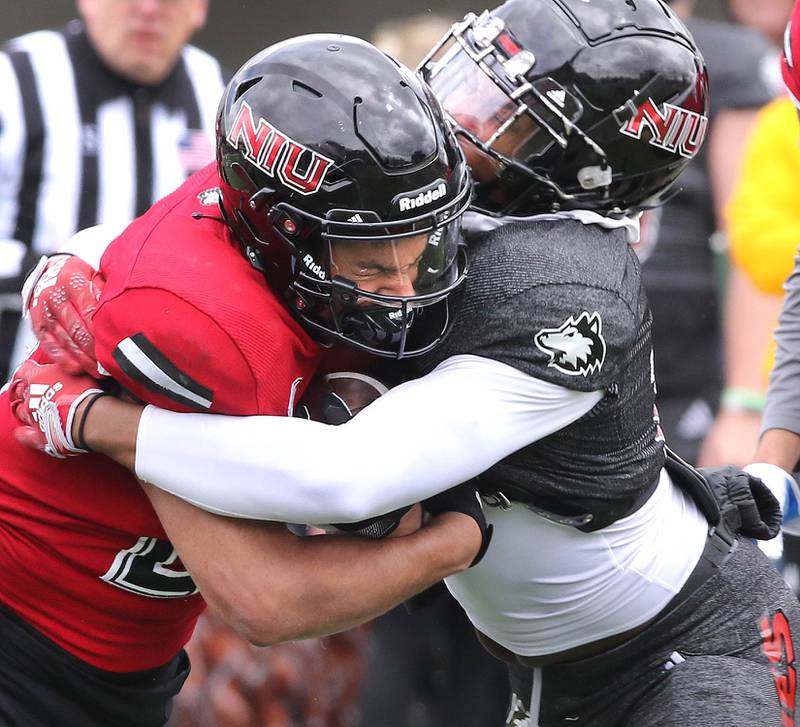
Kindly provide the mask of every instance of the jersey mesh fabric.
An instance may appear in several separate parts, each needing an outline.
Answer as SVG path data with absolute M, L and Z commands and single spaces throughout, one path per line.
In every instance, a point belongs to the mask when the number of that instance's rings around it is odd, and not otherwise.
M 635 255 L 627 244 L 625 230 L 610 230 L 572 220 L 512 223 L 479 236 L 473 241 L 472 270 L 464 302 L 449 339 L 421 364 L 427 370 L 453 354 L 468 353 L 504 362 L 536 378 L 579 391 L 605 390 L 606 396 L 593 410 L 575 422 L 504 459 L 480 477 L 480 488 L 488 492 L 499 490 L 512 499 L 533 500 L 546 510 L 561 513 L 590 510 L 596 514 L 592 527 L 601 527 L 626 513 L 638 498 L 653 490 L 665 456 L 653 417 L 654 397 L 651 362 L 651 319 Z M 595 354 L 596 366 L 576 372 L 561 364 L 536 343 L 542 331 L 562 328 L 567 320 L 579 318 L 585 313 L 599 321 L 595 337 L 602 337 L 604 355 Z

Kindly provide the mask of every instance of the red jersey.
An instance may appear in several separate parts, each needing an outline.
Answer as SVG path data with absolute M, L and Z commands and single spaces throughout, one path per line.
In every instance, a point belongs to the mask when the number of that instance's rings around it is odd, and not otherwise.
M 261 273 L 251 267 L 220 220 L 192 217 L 192 213 L 219 214 L 215 203 L 216 171 L 209 165 L 135 221 L 108 248 L 100 264 L 107 283 L 94 321 L 98 360 L 118 382 L 141 400 L 174 410 L 246 414 L 287 415 L 316 369 L 321 351 L 268 288 Z M 0 399 L 0 599 L 40 632 L 88 664 L 114 672 L 146 669 L 168 662 L 188 640 L 204 604 L 188 574 L 183 571 L 151 505 L 132 474 L 105 458 L 91 455 L 60 462 L 18 445 L 11 434 L 16 425 L 5 393 Z
M 800 2 L 796 2 L 790 19 L 785 32 L 784 43 L 784 50 L 782 58 L 782 74 L 788 92 L 796 105 L 800 108 Z

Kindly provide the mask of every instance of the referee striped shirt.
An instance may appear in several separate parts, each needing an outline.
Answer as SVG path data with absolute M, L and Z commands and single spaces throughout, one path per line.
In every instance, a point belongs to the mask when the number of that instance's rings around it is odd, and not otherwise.
M 213 159 L 215 117 L 225 80 L 218 60 L 194 46 L 185 46 L 177 64 L 166 80 L 157 86 L 140 86 L 119 76 L 104 65 L 89 42 L 83 22 L 75 20 L 62 29 L 36 31 L 8 41 L 0 50 L 0 310 L 18 309 L 22 276 L 41 255 L 54 251 L 78 230 L 98 224 L 122 225 L 145 211 L 152 203 L 178 186 L 184 179 Z M 5 367 L 17 314 L 5 313 L 0 334 L 0 371 Z
M 37 31 L 6 42 L 0 57 L 0 269 L 0 278 L 18 277 L 30 260 L 55 249 L 79 229 L 103 223 L 118 224 L 134 218 L 213 158 L 215 114 L 225 81 L 219 64 L 212 56 L 192 46 L 186 46 L 172 74 L 156 87 L 139 86 L 113 73 L 98 58 L 80 21 L 73 21 L 60 31 Z

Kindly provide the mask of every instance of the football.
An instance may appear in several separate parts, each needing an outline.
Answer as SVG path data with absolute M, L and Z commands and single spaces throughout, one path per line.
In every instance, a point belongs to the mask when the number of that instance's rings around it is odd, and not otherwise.
M 387 387 L 375 378 L 360 373 L 345 371 L 323 374 L 314 378 L 294 411 L 294 416 L 334 425 L 343 424 L 369 404 L 387 391 Z

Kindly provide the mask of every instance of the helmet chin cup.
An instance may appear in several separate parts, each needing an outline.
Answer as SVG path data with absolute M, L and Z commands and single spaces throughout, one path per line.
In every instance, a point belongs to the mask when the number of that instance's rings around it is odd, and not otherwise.
M 361 310 L 355 309 L 348 312 L 342 316 L 342 328 L 344 332 L 357 332 L 357 338 L 369 346 L 388 349 L 401 348 L 406 335 L 414 320 L 414 310 L 403 311 L 399 309 L 392 309 L 376 307 Z

